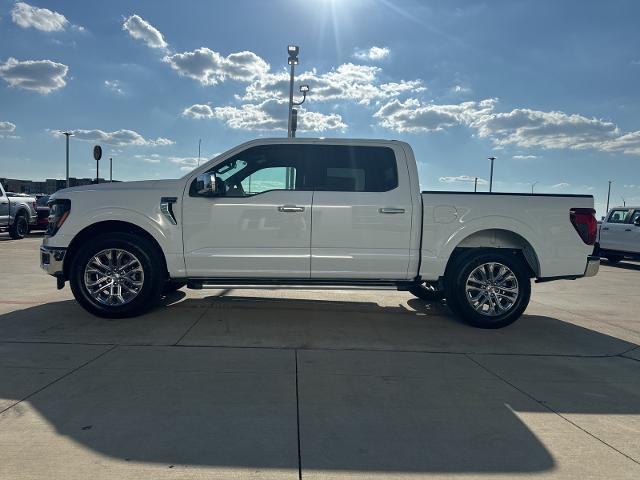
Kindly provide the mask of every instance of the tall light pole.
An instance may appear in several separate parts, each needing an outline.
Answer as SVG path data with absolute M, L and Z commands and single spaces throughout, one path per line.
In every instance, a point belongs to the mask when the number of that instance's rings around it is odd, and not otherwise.
M 72 132 L 66 131 L 67 132 L 62 132 L 64 136 L 65 134 L 66 140 L 66 188 L 69 188 L 69 137 L 74 135 L 73 134 Z
M 534 188 L 537 183 L 539 183 L 539 181 L 535 181 L 537 182 L 533 182 L 531 186 L 531 192 L 533 195 L 534 191 Z
M 489 192 L 492 192 L 493 170 L 494 172 L 494 162 L 496 158 L 496 157 L 491 156 L 493 157 L 488 157 L 488 158 L 491 162 L 490 175 L 490 179 Z
M 201 149 L 201 139 L 199 139 L 198 144 L 198 159 L 197 163 L 198 167 L 200 165 Z
M 295 66 L 298 62 L 299 47 L 294 45 L 288 45 L 287 50 L 289 56 L 288 59 L 288 63 L 290 66 L 290 77 L 289 94 L 288 117 L 288 137 L 292 139 L 292 119 L 293 97 L 294 73 Z
M 475 177 L 474 184 L 474 192 L 477 192 L 478 177 Z
M 610 179 L 608 182 L 608 192 L 607 199 L 606 212 L 608 215 L 610 200 L 611 186 L 612 182 Z
M 110 182 L 111 184 L 113 180 L 112 179 L 112 157 L 109 158 L 110 162 Z
M 623 203 L 623 207 L 626 207 L 626 201 L 625 199 L 621 194 L 620 197 L 622 199 Z

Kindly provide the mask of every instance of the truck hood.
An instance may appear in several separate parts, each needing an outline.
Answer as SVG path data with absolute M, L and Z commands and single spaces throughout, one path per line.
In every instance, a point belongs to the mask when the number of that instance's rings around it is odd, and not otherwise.
M 60 190 L 54 193 L 49 200 L 54 200 L 60 198 L 70 198 L 80 194 L 95 192 L 103 195 L 112 192 L 116 195 L 130 191 L 172 191 L 176 194 L 181 193 L 184 180 L 176 179 L 165 179 L 161 180 L 149 180 L 141 181 L 119 182 L 95 184 L 72 187 Z

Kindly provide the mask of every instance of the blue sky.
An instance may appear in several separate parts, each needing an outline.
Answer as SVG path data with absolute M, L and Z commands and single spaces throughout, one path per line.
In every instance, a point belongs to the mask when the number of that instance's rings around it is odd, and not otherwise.
M 640 3 L 633 1 L 509 1 L 289 0 L 216 2 L 188 0 L 179 2 L 133 1 L 86 2 L 78 1 L 19 2 L 0 0 L 0 176 L 37 179 L 64 176 L 64 141 L 56 132 L 67 129 L 76 131 L 71 141 L 71 176 L 93 176 L 92 145 L 99 142 L 114 161 L 115 179 L 176 178 L 192 167 L 201 138 L 203 159 L 256 136 L 285 136 L 286 110 L 286 44 L 295 43 L 301 46 L 298 80 L 311 85 L 298 136 L 393 138 L 408 141 L 415 148 L 423 189 L 470 190 L 477 175 L 484 190 L 489 170 L 488 156 L 496 155 L 495 190 L 530 191 L 533 181 L 537 192 L 592 193 L 601 212 L 606 201 L 607 180 L 613 180 L 612 203 L 640 203 L 640 29 Z

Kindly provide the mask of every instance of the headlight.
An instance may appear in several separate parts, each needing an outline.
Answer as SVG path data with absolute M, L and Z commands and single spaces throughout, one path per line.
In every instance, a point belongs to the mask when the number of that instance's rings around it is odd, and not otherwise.
M 48 219 L 48 226 L 45 235 L 52 236 L 56 234 L 59 229 L 63 224 L 69 215 L 71 203 L 68 199 L 59 199 L 49 202 L 50 212 Z

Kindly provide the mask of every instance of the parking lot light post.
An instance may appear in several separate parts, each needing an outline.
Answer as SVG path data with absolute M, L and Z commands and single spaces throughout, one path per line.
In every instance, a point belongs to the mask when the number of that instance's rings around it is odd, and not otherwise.
M 64 136 L 65 134 L 66 140 L 66 188 L 69 188 L 69 137 L 74 135 L 73 134 L 72 132 L 66 131 L 67 132 L 62 132 Z
M 112 157 L 109 158 L 110 162 L 110 182 L 111 184 L 113 180 L 112 179 Z
M 533 182 L 531 186 L 531 194 L 533 194 L 534 193 L 534 189 L 535 185 L 539 183 L 539 181 L 535 181 L 537 182 Z
M 488 158 L 491 162 L 490 173 L 489 192 L 492 192 L 493 173 L 494 169 L 494 162 L 496 158 L 497 157 L 488 157 Z
M 610 200 L 611 186 L 612 182 L 610 179 L 608 182 L 608 193 L 607 198 L 606 213 L 608 213 L 609 209 Z
M 293 97 L 294 74 L 295 66 L 298 62 L 299 47 L 294 45 L 288 45 L 287 50 L 289 56 L 288 59 L 288 63 L 290 66 L 289 98 L 288 113 L 288 137 L 292 139 L 292 119 Z

